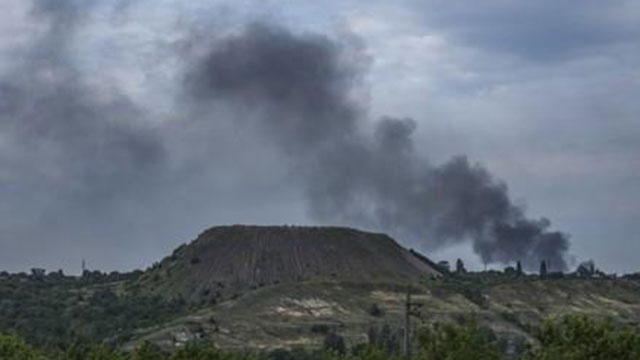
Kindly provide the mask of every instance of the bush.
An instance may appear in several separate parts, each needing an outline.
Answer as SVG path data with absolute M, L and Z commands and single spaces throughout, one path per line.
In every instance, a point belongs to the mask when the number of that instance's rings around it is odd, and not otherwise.
M 471 287 L 467 287 L 462 290 L 462 295 L 468 300 L 475 304 L 481 308 L 487 308 L 489 304 L 487 300 L 480 289 Z
M 311 326 L 311 332 L 317 334 L 327 334 L 330 330 L 330 329 L 329 325 L 325 324 L 315 324 Z
M 527 360 L 544 360 L 559 359 L 566 360 L 599 359 L 606 360 L 610 359 L 623 360 L 640 359 L 640 333 L 635 329 L 624 327 L 617 327 L 608 321 L 598 321 L 583 316 L 579 317 L 567 317 L 554 321 L 547 321 L 540 330 L 538 336 L 540 347 L 531 351 L 523 357 Z
M 323 348 L 326 351 L 334 352 L 338 354 L 344 354 L 346 351 L 346 346 L 343 337 L 334 332 L 329 332 L 325 337 L 324 341 Z
M 28 345 L 20 338 L 14 335 L 6 335 L 0 334 L 0 359 L 7 360 L 44 360 L 45 358 L 39 354 L 32 348 Z
M 378 306 L 379 305 L 375 303 L 371 305 L 368 310 L 369 315 L 370 315 L 374 317 L 380 317 L 384 316 L 384 311 Z
M 374 347 L 382 350 L 388 354 L 398 354 L 400 351 L 400 334 L 397 332 L 392 330 L 388 324 L 385 324 L 379 332 L 377 328 L 370 328 L 368 332 L 369 344 Z
M 495 337 L 490 330 L 479 327 L 475 319 L 471 318 L 460 325 L 446 324 L 437 324 L 421 329 L 418 336 L 421 359 L 430 360 L 497 360 L 503 357 Z
M 75 340 L 71 345 L 46 353 L 32 347 L 16 335 L 0 335 L 0 359 L 5 360 L 259 360 L 379 360 L 404 359 L 398 353 L 398 334 L 385 325 L 382 330 L 372 329 L 370 333 L 370 343 L 356 346 L 348 353 L 343 337 L 332 331 L 327 332 L 323 350 L 277 350 L 260 356 L 243 353 L 232 353 L 216 349 L 212 344 L 204 342 L 191 343 L 183 348 L 172 353 L 165 353 L 151 343 L 145 343 L 128 353 L 107 345 Z M 545 322 L 538 332 L 539 347 L 529 348 L 518 360 L 623 360 L 640 359 L 640 332 L 634 328 L 616 325 L 610 322 L 593 320 L 586 317 L 567 317 Z M 491 331 L 478 325 L 474 317 L 457 324 L 436 324 L 424 327 L 417 332 L 418 360 L 498 360 L 506 358 L 500 350 L 499 342 Z

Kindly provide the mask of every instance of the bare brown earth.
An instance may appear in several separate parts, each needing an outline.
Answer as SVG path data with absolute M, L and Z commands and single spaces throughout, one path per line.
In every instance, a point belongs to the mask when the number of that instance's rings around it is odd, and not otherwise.
M 385 235 L 338 227 L 244 226 L 237 225 L 211 228 L 199 235 L 197 239 L 185 246 L 179 248 L 145 274 L 138 285 L 143 289 L 172 297 L 180 296 L 191 302 L 216 302 L 238 295 L 247 290 L 280 284 L 316 280 L 327 280 L 336 279 L 358 283 L 413 283 L 422 278 L 440 276 L 439 272 Z

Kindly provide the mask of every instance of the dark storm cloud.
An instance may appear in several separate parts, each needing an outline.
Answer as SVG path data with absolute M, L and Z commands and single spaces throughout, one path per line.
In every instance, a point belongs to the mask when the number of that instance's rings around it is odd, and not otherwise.
M 292 173 L 306 191 L 311 214 L 320 221 L 356 224 L 384 230 L 417 241 L 432 249 L 458 242 L 471 240 L 475 251 L 488 263 L 521 260 L 529 268 L 535 268 L 541 260 L 547 260 L 555 269 L 566 269 L 564 257 L 569 245 L 566 236 L 557 232 L 548 232 L 549 222 L 526 219 L 522 210 L 510 201 L 506 185 L 496 180 L 480 165 L 472 164 L 464 157 L 457 157 L 440 166 L 432 166 L 415 152 L 412 136 L 416 126 L 413 120 L 388 117 L 377 121 L 372 135 L 367 135 L 366 111 L 354 100 L 362 77 L 362 60 L 368 58 L 355 47 L 320 36 L 304 34 L 298 35 L 273 25 L 253 24 L 239 34 L 222 37 L 209 44 L 210 50 L 196 60 L 188 71 L 186 81 L 188 92 L 203 106 L 222 106 L 231 103 L 242 121 L 254 126 L 279 146 L 293 164 Z
M 505 0 L 492 0 L 484 2 L 481 7 L 474 1 L 466 0 L 453 3 L 438 1 L 412 2 L 417 15 L 423 17 L 427 27 L 440 31 L 449 36 L 451 40 L 469 46 L 516 54 L 524 58 L 539 61 L 553 61 L 581 55 L 603 46 L 610 46 L 635 40 L 640 33 L 640 25 L 632 14 L 639 9 L 633 1 L 619 1 L 607 2 L 591 0 L 577 2 L 546 0 L 531 2 L 516 2 Z

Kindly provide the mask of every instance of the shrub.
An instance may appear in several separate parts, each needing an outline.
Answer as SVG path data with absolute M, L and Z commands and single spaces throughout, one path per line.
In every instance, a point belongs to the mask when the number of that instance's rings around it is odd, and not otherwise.
M 487 300 L 480 289 L 472 287 L 465 287 L 462 291 L 462 295 L 468 300 L 475 304 L 481 308 L 487 308 L 489 304 Z
M 334 352 L 340 354 L 344 354 L 346 351 L 346 346 L 343 337 L 338 334 L 334 332 L 330 332 L 326 334 L 324 341 L 323 348 L 326 351 Z
M 40 355 L 20 338 L 14 335 L 6 335 L 0 334 L 0 359 L 7 360 L 44 360 L 45 358 Z
M 321 334 L 327 334 L 330 330 L 330 329 L 329 325 L 325 324 L 315 324 L 311 326 L 311 331 L 312 333 Z
M 597 321 L 583 316 L 577 317 L 566 317 L 559 320 L 545 322 L 539 332 L 538 337 L 540 344 L 539 348 L 528 352 L 523 358 L 527 360 L 538 360 L 557 359 L 570 360 L 593 359 L 604 359 L 628 360 L 640 358 L 640 333 L 635 329 L 624 327 L 617 327 L 608 321 Z
M 370 315 L 374 317 L 380 317 L 384 316 L 384 311 L 378 306 L 379 305 L 375 303 L 371 305 L 368 310 L 369 315 Z
M 490 330 L 481 328 L 477 323 L 475 318 L 467 319 L 462 325 L 444 324 L 437 324 L 421 329 L 418 336 L 421 359 L 430 360 L 497 360 L 503 357 L 495 337 Z

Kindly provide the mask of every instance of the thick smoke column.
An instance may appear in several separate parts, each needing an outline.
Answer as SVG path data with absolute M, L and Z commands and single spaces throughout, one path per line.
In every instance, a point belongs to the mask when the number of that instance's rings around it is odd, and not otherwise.
M 565 268 L 564 256 L 569 244 L 564 234 L 549 231 L 548 220 L 530 220 L 509 199 L 506 186 L 493 178 L 485 169 L 461 156 L 436 167 L 414 152 L 413 135 L 416 125 L 411 119 L 389 117 L 370 122 L 361 94 L 363 80 L 370 60 L 356 40 L 336 41 L 324 36 L 294 34 L 276 26 L 255 23 L 236 33 L 218 32 L 209 43 L 206 36 L 191 37 L 181 45 L 177 60 L 186 65 L 184 91 L 176 100 L 169 117 L 152 119 L 148 108 L 119 91 L 119 83 L 104 83 L 104 77 L 80 65 L 93 55 L 77 51 L 81 39 L 92 36 L 85 21 L 98 12 L 120 10 L 124 2 L 102 4 L 80 0 L 34 0 L 29 20 L 41 26 L 14 54 L 0 78 L 0 236 L 6 247 L 32 258 L 63 249 L 69 264 L 96 247 L 102 258 L 118 257 L 137 243 L 180 238 L 200 227 L 210 225 L 220 207 L 223 214 L 225 186 L 248 174 L 258 177 L 281 165 L 289 172 L 283 188 L 258 200 L 270 204 L 282 194 L 295 196 L 303 189 L 310 213 L 318 222 L 358 225 L 386 231 L 432 249 L 471 240 L 476 251 L 486 263 L 518 261 L 534 269 L 543 258 L 553 268 Z M 260 177 L 226 201 L 243 210 L 264 193 Z M 264 150 L 266 162 L 254 159 L 251 155 Z M 240 144 L 235 135 L 240 132 L 246 144 Z
M 254 23 L 241 33 L 217 38 L 206 53 L 193 61 L 186 77 L 186 86 L 194 101 L 204 107 L 235 109 L 237 121 L 253 125 L 279 146 L 292 163 L 292 172 L 301 182 L 306 191 L 311 214 L 320 221 L 356 224 L 388 231 L 402 238 L 422 241 L 429 249 L 470 240 L 474 249 L 485 263 L 505 263 L 521 260 L 526 268 L 536 268 L 543 259 L 554 269 L 566 269 L 565 254 L 569 246 L 567 238 L 563 233 L 549 231 L 550 221 L 528 219 L 520 208 L 512 203 L 505 184 L 493 178 L 487 170 L 461 156 L 439 166 L 433 166 L 415 153 L 412 136 L 416 126 L 414 120 L 389 117 L 377 120 L 372 136 L 367 132 L 366 111 L 356 99 L 367 58 L 357 47 L 347 42 L 337 42 L 322 36 L 293 34 L 276 26 Z

